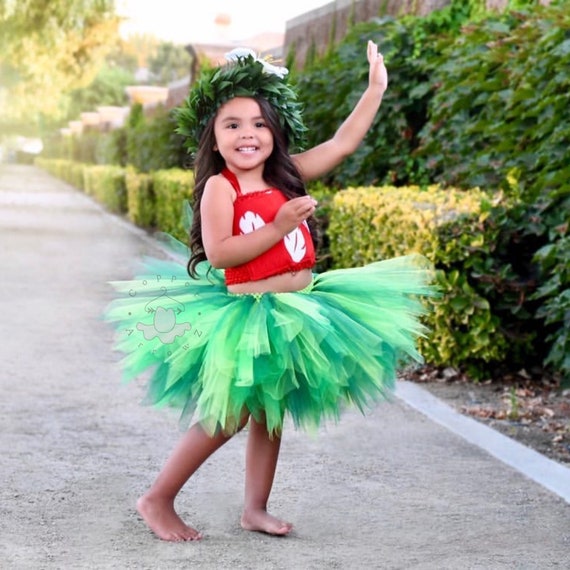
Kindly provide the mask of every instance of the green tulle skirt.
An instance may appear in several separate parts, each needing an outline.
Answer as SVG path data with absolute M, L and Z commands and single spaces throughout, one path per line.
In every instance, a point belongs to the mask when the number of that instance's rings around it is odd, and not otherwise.
M 364 412 L 371 404 L 389 397 L 394 387 L 397 369 L 407 361 L 422 361 L 416 346 L 417 338 L 426 332 L 420 320 L 426 309 L 425 298 L 434 293 L 430 284 L 432 272 L 424 257 L 414 255 L 377 262 L 360 268 L 335 270 L 315 275 L 311 284 L 303 290 L 289 293 L 235 294 L 227 292 L 223 272 L 202 263 L 199 280 L 188 277 L 185 256 L 164 260 L 146 257 L 140 274 L 135 280 L 112 283 L 118 294 L 105 311 L 105 318 L 116 328 L 116 348 L 125 354 L 122 363 L 125 381 L 146 373 L 148 377 L 146 404 L 179 407 L 184 428 L 194 418 L 210 433 L 235 431 L 245 411 L 265 422 L 270 433 L 279 433 L 288 414 L 298 428 L 314 429 L 328 419 L 337 420 L 345 406 L 355 406 Z

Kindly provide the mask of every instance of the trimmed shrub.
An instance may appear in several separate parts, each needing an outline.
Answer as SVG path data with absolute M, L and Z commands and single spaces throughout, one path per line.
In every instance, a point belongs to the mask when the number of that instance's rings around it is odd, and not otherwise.
M 134 167 L 130 166 L 125 169 L 125 180 L 127 196 L 127 210 L 129 219 L 135 224 L 148 229 L 156 226 L 156 204 L 153 185 L 153 178 L 151 174 L 138 172 Z
M 68 183 L 81 190 L 85 190 L 85 164 L 73 161 L 68 161 L 66 168 L 65 178 Z
M 84 176 L 85 191 L 88 195 L 92 196 L 112 212 L 117 213 L 127 213 L 127 204 L 125 178 L 125 170 L 121 167 L 109 165 L 85 165 L 83 170 Z
M 84 190 L 84 164 L 78 163 L 72 160 L 57 158 L 48 158 L 38 157 L 34 161 L 35 165 L 46 170 L 56 177 L 61 179 L 73 186 L 81 190 Z
M 149 172 L 174 168 L 181 168 L 189 158 L 183 146 L 183 138 L 175 132 L 176 123 L 171 112 L 161 108 L 157 109 L 152 117 L 147 117 L 137 110 L 139 106 L 134 106 L 126 128 L 126 163 L 131 165 L 141 172 Z
M 191 199 L 194 186 L 194 177 L 191 171 L 180 169 L 157 170 L 151 174 L 156 204 L 156 223 L 159 230 L 169 233 L 184 243 L 188 242 L 188 235 L 187 224 L 184 219 L 184 203 Z
M 328 234 L 328 230 L 332 205 L 336 190 L 332 189 L 317 181 L 313 181 L 308 184 L 307 189 L 307 193 L 313 197 L 318 202 L 314 215 L 317 232 L 317 251 L 316 270 L 320 273 L 330 269 L 332 265 L 332 257 L 330 253 L 330 247 Z
M 425 321 L 433 333 L 427 338 L 421 340 L 421 349 L 428 362 L 436 365 L 453 366 L 466 370 L 476 379 L 488 374 L 490 365 L 502 360 L 505 356 L 507 343 L 500 326 L 500 320 L 493 312 L 489 301 L 477 291 L 475 280 L 470 269 L 493 250 L 496 230 L 484 224 L 491 208 L 491 197 L 476 188 L 467 193 L 452 189 L 444 190 L 436 185 L 423 190 L 418 187 L 396 188 L 392 187 L 348 189 L 337 193 L 333 200 L 329 229 L 330 248 L 335 268 L 360 266 L 370 262 L 415 252 L 424 254 L 436 267 L 435 280 L 442 296 L 430 302 L 434 306 Z

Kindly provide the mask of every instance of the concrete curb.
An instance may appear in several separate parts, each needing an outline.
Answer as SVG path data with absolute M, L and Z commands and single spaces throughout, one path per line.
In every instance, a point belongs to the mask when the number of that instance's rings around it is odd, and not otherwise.
M 496 458 L 557 495 L 570 504 L 570 469 L 555 461 L 471 418 L 458 413 L 453 408 L 413 382 L 401 380 L 397 383 L 396 396 L 408 405 L 442 426 L 489 453 Z

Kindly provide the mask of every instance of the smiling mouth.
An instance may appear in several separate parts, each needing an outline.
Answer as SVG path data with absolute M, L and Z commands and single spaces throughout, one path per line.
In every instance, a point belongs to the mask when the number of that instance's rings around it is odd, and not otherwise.
M 247 147 L 239 147 L 237 150 L 240 152 L 244 153 L 248 153 L 255 152 L 257 149 L 257 147 L 249 146 Z

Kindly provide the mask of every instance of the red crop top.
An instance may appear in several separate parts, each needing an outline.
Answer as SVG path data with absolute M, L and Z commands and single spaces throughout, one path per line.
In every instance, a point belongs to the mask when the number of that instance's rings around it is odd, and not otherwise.
M 259 280 L 288 272 L 293 272 L 313 267 L 315 263 L 315 249 L 307 223 L 303 223 L 264 253 L 246 263 L 225 269 L 225 277 L 227 285 Z M 234 188 L 237 194 L 234 204 L 234 214 L 232 235 L 239 235 L 249 233 L 274 220 L 278 210 L 287 200 L 280 190 L 273 188 L 242 194 L 237 178 L 229 169 L 224 169 L 221 174 L 227 178 Z

